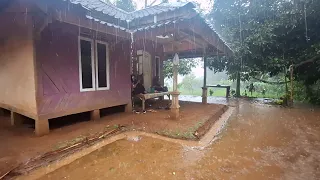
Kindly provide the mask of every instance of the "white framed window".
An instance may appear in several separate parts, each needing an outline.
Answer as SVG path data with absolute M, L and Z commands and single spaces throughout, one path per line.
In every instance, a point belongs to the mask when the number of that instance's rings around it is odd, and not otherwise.
M 108 44 L 104 42 L 83 37 L 79 36 L 79 72 L 80 88 L 80 92 L 92 91 L 99 90 L 109 90 L 110 88 L 109 62 L 109 51 Z
M 143 56 L 141 55 L 139 56 L 138 57 L 137 70 L 139 71 L 137 71 L 139 75 L 143 74 Z
M 104 42 L 100 41 L 96 41 L 95 46 L 96 58 L 95 68 L 96 66 L 96 86 L 97 90 L 109 90 L 110 86 L 109 67 L 109 51 L 108 44 Z
M 79 72 L 80 86 L 80 90 L 81 92 L 90 91 L 94 91 L 95 89 L 95 78 L 94 57 L 93 44 L 93 40 L 88 38 L 80 37 L 79 38 Z

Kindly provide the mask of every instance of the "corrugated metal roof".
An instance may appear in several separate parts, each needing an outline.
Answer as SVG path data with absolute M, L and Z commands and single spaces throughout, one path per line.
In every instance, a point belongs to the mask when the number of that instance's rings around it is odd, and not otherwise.
M 185 2 L 167 3 L 163 3 L 155 6 L 147 7 L 147 8 L 131 12 L 127 12 L 116 7 L 112 4 L 110 2 L 99 0 L 62 0 L 64 1 L 68 1 L 72 3 L 73 4 L 78 4 L 80 5 L 84 8 L 90 11 L 96 11 L 116 18 L 125 21 L 131 21 L 138 18 L 146 17 L 146 16 L 159 14 L 165 12 L 172 11 L 185 6 L 189 5 L 192 7 L 196 7 L 190 2 Z
M 189 5 L 193 8 L 196 7 L 190 2 L 178 2 L 174 3 L 164 3 L 157 5 L 149 7 L 129 13 L 129 19 L 132 20 L 138 18 L 144 17 L 146 16 L 159 14 L 165 12 L 172 11 L 180 8 Z
M 91 20 L 94 20 L 95 22 L 99 22 L 99 23 L 107 26 L 112 27 L 119 29 L 123 31 L 125 31 L 129 33 L 131 32 L 130 30 L 124 27 L 117 25 L 116 25 L 112 23 L 107 22 L 93 17 L 88 15 L 86 15 L 86 19 L 87 18 Z
M 188 19 L 179 18 L 181 19 L 171 20 L 169 20 L 164 22 L 150 25 L 142 27 L 132 30 L 133 33 L 140 31 L 151 29 L 157 28 L 160 27 L 167 25 L 168 25 L 180 22 Z
M 80 5 L 84 8 L 90 11 L 99 12 L 116 18 L 117 19 L 128 22 L 136 19 L 152 15 L 156 15 L 162 13 L 176 10 L 183 7 L 189 6 L 189 8 L 195 8 L 194 4 L 190 2 L 163 3 L 158 5 L 135 11 L 131 12 L 127 12 L 116 7 L 108 1 L 96 0 L 62 0 L 64 1 L 68 1 L 71 3 Z M 167 25 L 172 24 L 183 21 L 189 19 L 181 18 L 178 19 L 165 21 L 160 23 L 147 25 L 143 27 L 140 27 L 135 29 L 131 29 L 128 27 L 122 27 L 118 25 L 113 24 L 109 22 L 105 19 L 100 17 L 94 17 L 90 14 L 91 15 L 86 15 L 86 18 L 90 19 L 105 25 L 116 28 L 129 33 L 134 33 L 140 31 L 156 28 Z M 230 47 L 227 44 L 215 30 L 210 23 L 208 23 L 202 16 L 201 18 L 210 29 L 215 33 L 219 40 L 223 40 L 222 41 L 226 46 L 226 47 L 232 51 Z

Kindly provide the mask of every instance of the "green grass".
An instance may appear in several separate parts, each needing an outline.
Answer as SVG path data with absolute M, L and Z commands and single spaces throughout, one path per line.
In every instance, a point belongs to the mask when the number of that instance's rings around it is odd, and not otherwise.
M 187 95 L 202 96 L 202 90 L 201 88 L 197 89 L 194 89 L 193 91 L 186 89 L 182 88 L 178 90 L 180 91 L 182 95 Z M 224 88 L 213 88 L 213 92 L 214 90 L 213 96 L 218 97 L 225 97 L 226 95 L 226 89 Z M 208 96 L 210 96 L 209 89 L 208 90 Z
M 199 121 L 193 126 L 189 128 L 185 131 L 178 130 L 172 131 L 174 130 L 165 130 L 155 132 L 157 133 L 157 134 L 166 136 L 179 139 L 189 139 L 193 140 L 198 138 L 193 134 L 208 120 L 209 117 L 208 117 Z
M 226 95 L 226 89 L 224 88 L 212 88 L 213 91 L 213 95 L 211 96 L 220 97 L 225 97 Z M 209 88 L 208 91 L 208 96 L 210 96 L 210 90 L 211 88 Z
M 164 130 L 162 131 L 158 131 L 156 132 L 157 134 L 166 136 L 179 139 L 196 139 L 196 138 L 193 133 L 195 132 L 189 131 L 183 132 L 179 130 L 175 131 L 169 130 Z
M 272 93 L 267 93 L 264 95 L 258 92 L 253 92 L 251 97 L 251 94 L 247 92 L 248 97 L 266 98 L 270 98 L 277 99 L 281 97 L 280 93 L 279 95 Z M 202 90 L 201 88 L 195 89 L 192 91 L 188 89 L 187 89 L 182 88 L 178 90 L 181 92 L 181 95 L 187 95 L 202 96 Z M 212 96 L 215 97 L 225 97 L 226 95 L 226 89 L 224 88 L 212 88 L 213 91 L 214 92 Z M 244 96 L 245 89 L 242 89 L 241 92 L 242 95 Z M 210 96 L 210 92 L 209 91 L 211 88 L 208 89 L 208 96 Z
M 251 95 L 250 93 L 246 93 L 248 94 L 248 97 L 266 98 L 268 98 L 277 99 L 281 97 L 280 95 L 275 94 L 267 93 L 264 95 L 260 94 L 262 93 L 253 92 L 252 95 L 252 96 Z
M 52 148 L 54 149 L 55 150 L 56 150 L 68 147 L 69 146 L 73 145 L 84 140 L 85 138 L 85 136 L 80 136 L 78 137 L 77 137 L 73 139 L 61 142 L 60 142 Z

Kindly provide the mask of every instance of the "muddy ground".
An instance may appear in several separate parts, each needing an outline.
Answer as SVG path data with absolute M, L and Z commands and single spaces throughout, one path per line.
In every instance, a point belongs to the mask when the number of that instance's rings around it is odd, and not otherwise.
M 222 180 L 226 179 L 247 180 L 265 179 L 312 180 L 320 179 L 320 108 L 296 108 L 290 109 L 266 105 L 258 102 L 236 100 L 229 103 L 236 107 L 227 127 L 218 140 L 205 149 L 197 149 L 146 137 L 141 137 L 139 141 L 127 140 L 121 140 L 106 146 L 85 157 L 78 160 L 42 178 L 43 179 L 109 179 L 186 179 L 190 180 L 203 179 L 213 179 Z
M 147 114 L 117 113 L 122 108 L 104 111 L 100 114 L 105 115 L 100 120 L 94 121 L 88 121 L 89 117 L 88 114 L 82 114 L 75 116 L 50 120 L 50 126 L 51 130 L 50 134 L 42 137 L 36 137 L 33 132 L 34 130 L 33 120 L 26 120 L 24 126 L 14 127 L 10 126 L 10 118 L 8 113 L 0 118 L 0 142 L 4 143 L 0 147 L 0 175 L 8 171 L 16 166 L 20 163 L 49 151 L 74 143 L 81 140 L 85 137 L 103 131 L 107 127 L 118 125 L 124 125 L 129 130 L 140 130 L 148 132 L 155 133 L 176 138 L 189 139 L 195 139 L 193 132 L 199 128 L 204 126 L 209 119 L 210 121 L 209 126 L 224 112 L 226 106 L 213 104 L 209 105 L 203 105 L 199 103 L 181 102 L 181 118 L 178 120 L 171 120 L 169 117 L 169 111 L 157 107 L 165 107 L 167 102 L 157 104 L 153 104 L 150 108 L 155 112 L 148 112 Z M 206 129 L 200 132 L 205 133 Z

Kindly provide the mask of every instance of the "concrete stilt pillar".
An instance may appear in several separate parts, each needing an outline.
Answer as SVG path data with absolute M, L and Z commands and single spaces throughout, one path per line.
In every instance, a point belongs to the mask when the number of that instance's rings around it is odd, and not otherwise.
M 132 102 L 131 102 L 126 105 L 125 106 L 125 112 L 131 113 L 133 109 L 132 104 Z
M 38 136 L 42 136 L 48 134 L 49 134 L 49 123 L 48 119 L 36 119 L 35 122 L 35 134 Z
M 22 124 L 23 124 L 24 119 L 25 117 L 19 114 L 12 111 L 11 112 L 11 125 L 14 126 L 18 126 Z
M 4 109 L 0 108 L 0 116 L 4 116 L 4 113 L 5 115 Z
M 206 87 L 202 87 L 202 102 L 203 104 L 207 104 L 207 92 L 208 88 Z
M 202 102 L 203 104 L 207 104 L 207 89 L 208 91 L 207 84 L 207 58 L 205 48 L 204 50 L 203 56 L 204 66 L 204 77 L 203 81 L 202 94 Z
M 171 113 L 170 115 L 171 119 L 175 119 L 174 120 L 178 119 L 180 115 L 180 111 L 179 98 L 180 92 L 173 92 L 169 93 L 172 95 L 172 103 L 170 109 Z
M 90 112 L 90 120 L 96 120 L 100 119 L 100 110 L 98 109 L 99 110 L 94 110 Z
M 180 92 L 178 92 L 178 75 L 179 57 L 176 53 L 173 59 L 173 92 L 169 93 L 172 95 L 172 103 L 170 109 L 171 109 L 171 113 L 170 117 L 175 120 L 179 118 L 180 113 L 179 112 L 180 107 L 179 102 L 179 98 Z

